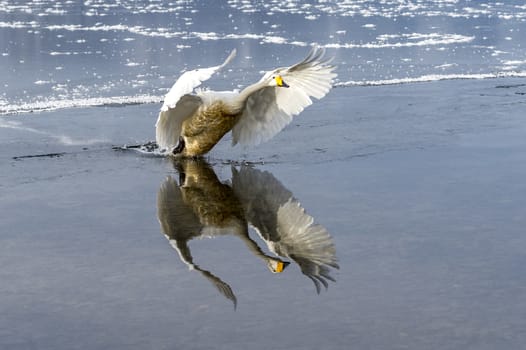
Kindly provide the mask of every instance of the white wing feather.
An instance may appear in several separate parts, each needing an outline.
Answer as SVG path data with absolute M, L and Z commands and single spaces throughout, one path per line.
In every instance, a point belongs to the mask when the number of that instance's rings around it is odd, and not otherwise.
M 183 121 L 190 117 L 201 104 L 201 99 L 197 96 L 186 94 L 179 98 L 174 107 L 175 108 L 168 108 L 160 111 L 158 119 L 156 123 L 156 140 L 160 149 L 170 151 L 177 145 L 181 131 Z
M 208 80 L 211 76 L 229 63 L 236 55 L 235 48 L 221 65 L 207 68 L 197 69 L 183 73 L 174 84 L 165 97 L 164 102 L 158 117 L 156 124 L 156 137 L 157 143 L 161 149 L 171 149 L 177 144 L 183 121 L 191 115 L 199 105 L 198 101 L 194 99 L 190 99 L 183 101 L 183 97 L 190 93 L 204 81 Z
M 276 87 L 266 87 L 252 94 L 248 99 L 242 115 L 239 121 L 233 129 L 233 144 L 239 143 L 247 145 L 256 145 L 270 139 L 291 122 L 294 116 L 300 113 L 303 109 L 312 104 L 312 97 L 320 99 L 328 93 L 332 86 L 332 81 L 337 75 L 332 71 L 336 68 L 330 65 L 328 60 L 323 58 L 325 50 L 320 48 L 314 48 L 303 61 L 290 67 L 277 69 L 266 74 L 261 80 L 265 79 L 270 75 L 279 74 L 290 88 Z

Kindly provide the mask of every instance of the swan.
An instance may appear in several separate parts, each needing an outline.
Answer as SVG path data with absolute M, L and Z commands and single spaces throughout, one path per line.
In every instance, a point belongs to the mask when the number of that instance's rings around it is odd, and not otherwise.
M 300 62 L 289 67 L 278 68 L 268 72 L 257 82 L 239 91 L 216 91 L 195 89 L 233 60 L 236 54 L 235 48 L 221 65 L 188 71 L 182 74 L 166 95 L 156 123 L 156 141 L 161 152 L 183 157 L 195 157 L 203 155 L 210 151 L 228 131 L 232 131 L 232 144 L 256 145 L 269 140 L 291 122 L 292 118 L 312 103 L 312 98 L 321 99 L 331 90 L 333 80 L 337 75 L 333 71 L 336 67 L 330 64 L 331 59 L 326 59 L 324 48 L 313 47 L 309 54 Z

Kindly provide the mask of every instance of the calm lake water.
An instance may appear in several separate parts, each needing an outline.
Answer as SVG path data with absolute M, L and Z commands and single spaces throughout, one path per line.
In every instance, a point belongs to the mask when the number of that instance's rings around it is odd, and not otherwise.
M 0 99 L 0 349 L 521 349 L 526 342 L 526 236 L 526 124 L 524 119 L 526 86 L 526 5 L 522 2 L 447 0 L 423 1 L 254 2 L 244 1 L 0 1 L 0 65 L 3 75 Z M 298 62 L 313 44 L 325 47 L 338 67 L 336 86 L 324 99 L 315 102 L 270 142 L 254 148 L 231 147 L 227 136 L 205 160 L 179 162 L 129 151 L 114 151 L 111 146 L 145 142 L 154 138 L 154 125 L 163 96 L 183 70 L 219 64 L 234 47 L 239 53 L 230 66 L 205 84 L 217 90 L 239 88 L 258 79 L 263 71 Z

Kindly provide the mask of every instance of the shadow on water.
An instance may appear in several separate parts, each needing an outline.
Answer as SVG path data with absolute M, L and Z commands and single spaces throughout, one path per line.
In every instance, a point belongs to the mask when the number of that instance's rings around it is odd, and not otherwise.
M 312 280 L 318 294 L 322 287 L 328 288 L 328 281 L 336 281 L 330 274 L 331 268 L 338 269 L 337 258 L 331 237 L 325 228 L 315 223 L 313 217 L 307 214 L 302 206 L 293 196 L 271 173 L 258 170 L 248 166 L 232 167 L 232 185 L 220 182 L 212 167 L 203 159 L 174 160 L 174 165 L 179 175 L 179 182 L 169 175 L 159 189 L 157 201 L 159 221 L 163 232 L 184 263 L 210 281 L 222 294 L 236 305 L 237 299 L 230 286 L 220 278 L 194 262 L 188 243 L 192 239 L 202 237 L 214 237 L 229 234 L 239 237 L 246 245 L 250 252 L 264 261 L 272 273 L 281 273 L 292 261 L 298 265 L 305 276 Z M 249 225 L 254 228 L 273 256 L 266 254 L 249 235 Z

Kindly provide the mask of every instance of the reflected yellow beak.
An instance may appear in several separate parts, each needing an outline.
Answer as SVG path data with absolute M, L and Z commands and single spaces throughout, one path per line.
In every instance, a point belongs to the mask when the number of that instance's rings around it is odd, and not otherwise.
M 278 259 L 270 258 L 268 261 L 267 266 L 272 273 L 280 273 L 291 263 L 287 262 L 284 262 Z
M 279 75 L 278 74 L 275 78 L 275 79 L 277 86 L 281 87 L 285 87 L 287 88 L 290 86 L 284 82 L 282 77 Z
M 278 262 L 275 270 L 277 272 L 275 273 L 280 273 L 284 270 L 285 266 L 283 262 Z

